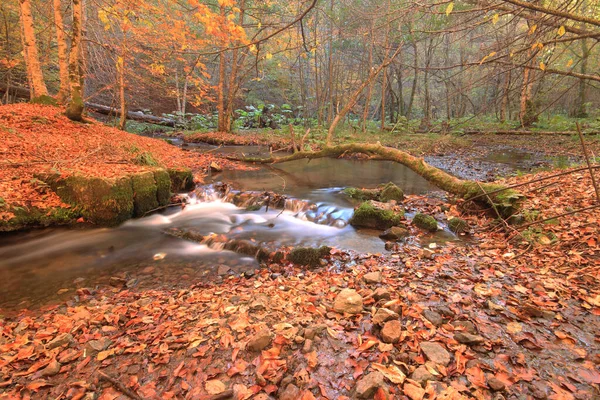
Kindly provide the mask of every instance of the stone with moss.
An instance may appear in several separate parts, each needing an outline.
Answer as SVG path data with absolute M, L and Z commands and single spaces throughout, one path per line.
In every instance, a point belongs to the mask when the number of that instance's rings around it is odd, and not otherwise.
M 18 206 L 9 207 L 8 204 L 4 209 L 11 212 L 14 216 L 7 220 L 0 220 L 0 232 L 14 231 L 29 228 L 38 228 L 52 226 L 67 225 L 76 221 L 81 215 L 81 209 L 76 207 L 69 208 L 61 207 L 57 207 L 49 209 L 40 209 L 33 207 L 26 208 Z
M 374 200 L 378 199 L 379 191 L 375 189 L 361 189 L 353 187 L 348 187 L 343 190 L 343 192 L 345 195 L 353 199 L 361 201 Z
M 389 206 L 383 203 L 372 201 L 364 202 L 357 208 L 355 210 L 350 222 L 351 226 L 383 230 L 399 225 L 404 215 L 404 211 L 401 209 Z
M 319 267 L 321 259 L 329 254 L 331 250 L 331 248 L 327 246 L 323 246 L 319 248 L 302 247 L 298 247 L 292 250 L 288 255 L 287 259 L 295 264 L 313 267 Z
M 428 231 L 433 232 L 437 231 L 438 227 L 438 223 L 432 216 L 421 213 L 417 213 L 414 217 L 412 223 L 416 226 L 424 230 Z
M 384 202 L 388 202 L 393 200 L 399 202 L 401 202 L 404 198 L 404 194 L 402 190 L 398 186 L 391 182 L 382 187 L 381 191 L 379 195 L 379 201 Z
M 193 176 L 191 170 L 187 168 L 169 168 L 168 171 L 171 181 L 171 191 L 175 193 L 189 191 L 193 190 L 195 185 L 194 186 Z
M 143 216 L 150 211 L 156 209 L 159 205 L 157 194 L 157 187 L 154 173 L 149 171 L 144 173 L 136 174 L 132 176 L 132 183 L 134 207 L 134 216 L 139 217 Z
M 456 234 L 464 233 L 469 231 L 469 226 L 467 222 L 463 219 L 457 217 L 453 217 L 448 220 L 448 227 L 450 231 Z
M 171 180 L 169 174 L 166 170 L 161 168 L 154 171 L 154 179 L 156 184 L 157 190 L 156 195 L 159 205 L 164 205 L 169 204 L 171 197 Z
M 32 99 L 29 101 L 33 104 L 48 105 L 54 106 L 58 106 L 58 103 L 56 99 L 50 96 L 46 95 L 42 95 Z

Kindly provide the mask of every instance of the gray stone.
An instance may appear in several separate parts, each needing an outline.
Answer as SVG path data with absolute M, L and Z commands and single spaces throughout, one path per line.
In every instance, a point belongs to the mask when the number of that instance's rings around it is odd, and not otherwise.
M 444 324 L 443 323 L 443 316 L 438 313 L 434 311 L 430 310 L 424 310 L 422 314 L 426 319 L 434 325 L 434 326 L 439 327 Z
M 462 332 L 458 332 L 454 334 L 454 339 L 458 342 L 462 344 L 473 345 L 481 344 L 485 342 L 484 338 L 480 336 Z
M 372 398 L 375 393 L 377 389 L 384 386 L 384 376 L 380 372 L 376 371 L 363 376 L 356 384 L 356 396 L 361 399 L 367 399 Z
M 417 382 L 422 385 L 424 385 L 427 381 L 431 381 L 436 380 L 436 376 L 435 376 L 429 372 L 429 371 L 425 365 L 422 365 L 417 368 L 413 372 L 409 378 Z
M 64 345 L 73 343 L 74 339 L 72 335 L 68 333 L 63 333 L 58 335 L 55 338 L 47 344 L 47 348 L 50 350 Z
M 339 313 L 356 314 L 361 313 L 363 309 L 363 299 L 355 290 L 347 288 L 342 290 L 336 297 L 333 307 L 335 311 Z
M 421 349 L 427 358 L 429 360 L 437 364 L 440 364 L 446 366 L 450 363 L 451 358 L 449 352 L 440 344 L 436 342 L 423 342 L 419 345 Z
M 396 319 L 396 320 L 399 319 L 399 315 L 393 311 L 386 308 L 379 308 L 376 312 L 372 319 L 373 324 L 381 325 L 385 322 Z

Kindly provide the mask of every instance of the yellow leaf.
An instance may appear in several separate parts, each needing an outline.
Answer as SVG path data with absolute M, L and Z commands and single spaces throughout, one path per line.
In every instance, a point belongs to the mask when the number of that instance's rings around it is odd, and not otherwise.
M 557 33 L 558 33 L 559 36 L 563 36 L 566 32 L 565 28 L 564 26 L 560 26 Z
M 573 59 L 569 59 L 567 63 L 567 67 L 571 67 L 573 64 Z
M 546 69 L 546 67 L 544 63 L 542 62 L 540 62 L 539 66 L 542 71 L 545 71 Z
M 535 24 L 531 26 L 529 30 L 528 34 L 531 35 L 535 32 L 537 28 L 537 24 Z
M 109 349 L 111 350 L 100 351 L 97 355 L 97 359 L 98 361 L 102 361 L 111 356 L 114 355 L 115 351 L 114 349 Z
M 499 18 L 499 14 L 497 13 L 495 14 L 494 14 L 492 18 L 492 22 L 494 25 L 498 22 Z
M 454 7 L 454 2 L 450 2 L 447 7 L 445 12 L 448 17 L 452 12 Z
M 486 57 L 483 57 L 479 64 L 480 65 L 484 63 L 488 58 L 494 57 L 497 53 L 495 52 L 491 52 L 490 54 L 485 56 Z
M 273 58 L 273 55 L 271 53 L 267 52 L 265 57 L 268 61 L 269 60 Z

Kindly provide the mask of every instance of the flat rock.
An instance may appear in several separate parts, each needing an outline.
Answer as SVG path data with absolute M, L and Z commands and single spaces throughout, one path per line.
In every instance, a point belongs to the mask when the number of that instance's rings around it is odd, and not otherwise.
M 392 320 L 397 319 L 395 320 L 399 319 L 399 315 L 395 312 L 386 308 L 379 308 L 376 312 L 372 319 L 373 324 L 381 325 L 386 322 Z
M 434 325 L 434 326 L 439 327 L 444 324 L 443 323 L 443 316 L 438 313 L 434 311 L 430 310 L 424 310 L 422 314 L 426 319 Z
M 427 358 L 429 360 L 437 364 L 440 364 L 446 366 L 450 363 L 451 358 L 449 353 L 440 343 L 434 342 L 423 342 L 419 345 L 421 349 Z
M 464 328 L 464 332 L 465 331 L 469 333 L 474 334 L 477 332 L 475 326 L 472 322 L 468 321 L 455 321 L 450 324 L 456 328 Z
M 366 283 L 371 284 L 377 283 L 381 282 L 382 278 L 382 274 L 381 271 L 374 271 L 369 273 L 368 273 L 363 276 L 363 279 Z
M 377 389 L 384 386 L 384 376 L 380 372 L 376 371 L 368 374 L 364 376 L 357 382 L 356 387 L 356 396 L 361 399 L 367 399 L 372 398 L 375 393 Z
M 401 325 L 400 321 L 396 319 L 386 322 L 381 332 L 382 338 L 385 343 L 396 343 L 400 340 L 401 336 Z
M 247 344 L 247 349 L 251 351 L 261 351 L 271 344 L 272 336 L 271 332 L 266 329 L 263 329 L 252 336 L 249 340 Z
M 487 382 L 489 387 L 494 391 L 504 391 L 506 387 L 505 383 L 498 379 L 494 377 L 493 377 L 487 380 Z
M 391 299 L 391 295 L 389 290 L 385 288 L 377 288 L 373 293 L 373 297 L 376 301 L 383 300 L 389 300 Z
M 394 226 L 384 231 L 379 237 L 382 239 L 392 241 L 398 241 L 410 235 L 410 232 L 404 227 Z
M 473 345 L 481 344 L 485 342 L 485 338 L 482 337 L 478 335 L 475 335 L 463 332 L 458 332 L 454 334 L 454 339 L 458 342 L 462 344 Z
M 68 333 L 63 333 L 58 335 L 55 338 L 47 344 L 47 348 L 50 350 L 64 345 L 73 343 L 74 339 L 72 335 Z
M 428 381 L 433 381 L 437 379 L 436 376 L 431 373 L 425 365 L 422 365 L 417 368 L 413 372 L 410 376 L 410 380 L 411 379 L 417 382 L 422 385 L 426 383 Z
M 361 313 L 363 309 L 363 298 L 353 289 L 345 288 L 336 296 L 333 307 L 335 311 L 339 313 L 356 314 Z

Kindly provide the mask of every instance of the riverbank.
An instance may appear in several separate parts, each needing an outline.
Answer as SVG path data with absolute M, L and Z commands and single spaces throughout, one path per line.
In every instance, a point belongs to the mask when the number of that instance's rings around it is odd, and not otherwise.
M 0 368 L 4 377 L 0 389 L 9 396 L 81 398 L 93 394 L 111 399 L 123 394 L 133 398 L 263 399 L 362 398 L 459 399 L 463 398 L 494 399 L 526 397 L 537 399 L 589 399 L 598 395 L 600 352 L 600 292 L 596 284 L 600 275 L 599 220 L 594 211 L 578 213 L 544 223 L 543 219 L 594 204 L 594 191 L 587 170 L 523 188 L 526 195 L 521 224 L 540 222 L 528 228 L 506 228 L 488 214 L 464 213 L 466 203 L 428 203 L 427 198 L 409 197 L 410 205 L 425 213 L 441 212 L 466 219 L 474 239 L 467 245 L 452 243 L 425 249 L 403 245 L 388 254 L 354 254 L 334 249 L 322 258 L 322 268 L 305 269 L 288 262 L 270 263 L 268 267 L 240 275 L 224 272 L 212 278 L 194 276 L 193 268 L 166 268 L 169 259 L 158 256 L 140 267 L 138 272 L 113 276 L 105 284 L 90 286 L 79 279 L 61 304 L 5 316 L 0 348 L 4 356 Z M 510 178 L 504 183 L 517 184 L 551 175 L 547 172 L 532 176 Z
M 0 231 L 13 230 L 32 227 L 72 223 L 77 220 L 103 225 L 115 225 L 135 216 L 139 216 L 169 203 L 170 193 L 193 189 L 195 181 L 201 181 L 216 157 L 211 154 L 190 153 L 170 145 L 165 141 L 138 136 L 114 129 L 92 120 L 77 124 L 67 119 L 58 107 L 27 104 L 16 104 L 0 107 L 0 128 L 2 135 L 0 146 Z M 226 160 L 218 159 L 220 166 L 234 165 Z

